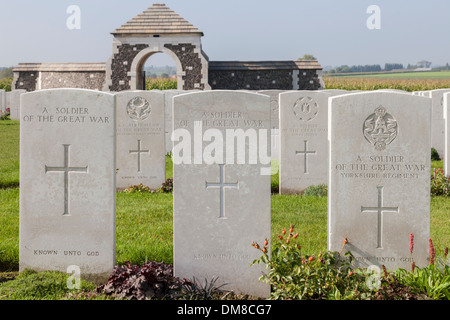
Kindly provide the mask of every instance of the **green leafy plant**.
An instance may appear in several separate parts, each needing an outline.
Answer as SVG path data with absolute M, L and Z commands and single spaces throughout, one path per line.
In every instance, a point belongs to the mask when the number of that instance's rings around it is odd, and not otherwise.
M 351 266 L 353 258 L 350 252 L 346 252 L 342 258 L 341 252 L 333 252 L 319 253 L 316 255 L 303 255 L 301 249 L 298 233 L 294 233 L 294 227 L 292 224 L 287 232 L 284 228 L 278 236 L 278 242 L 273 245 L 271 255 L 268 251 L 268 245 L 269 241 L 265 239 L 263 247 L 254 241 L 252 245 L 262 252 L 262 256 L 254 261 L 253 264 L 263 263 L 269 271 L 259 279 L 268 282 L 272 285 L 271 299 L 349 299 L 360 293 L 364 288 L 361 281 L 363 275 L 354 272 Z M 344 242 L 343 250 L 346 243 Z
M 431 176 L 431 187 L 430 191 L 431 195 L 438 196 L 450 196 L 450 177 L 446 177 L 442 169 L 438 168 L 433 170 L 434 171 L 432 175 Z
M 434 161 L 440 161 L 441 159 L 441 158 L 438 152 L 435 148 L 431 148 L 431 160 Z
M 427 298 L 435 300 L 450 300 L 450 267 L 447 260 L 448 254 L 448 247 L 445 248 L 443 258 L 437 257 L 432 239 L 429 239 L 429 265 L 423 268 L 416 267 L 412 256 L 414 243 L 413 242 L 414 237 L 411 233 L 410 238 L 411 268 L 411 271 L 406 271 L 405 269 L 401 268 L 396 271 L 396 275 L 400 283 L 411 288 L 411 291 L 416 294 L 421 294 Z
M 327 195 L 328 190 L 326 184 L 319 184 L 321 185 L 316 185 L 310 186 L 305 190 L 304 195 L 307 196 L 315 196 L 326 197 Z
M 382 265 L 383 275 L 380 279 L 379 286 L 375 293 L 371 296 L 373 300 L 420 300 L 429 299 L 424 295 L 418 294 L 411 289 L 411 287 L 401 282 L 398 278 L 395 273 L 388 273 L 384 265 Z
M 219 278 L 217 277 L 213 278 L 208 284 L 208 280 L 206 278 L 203 285 L 197 281 L 194 276 L 193 281 L 186 281 L 183 286 L 183 298 L 190 300 L 212 300 L 215 295 L 223 293 L 227 291 L 220 289 L 227 284 L 222 284 L 216 287 L 216 283 Z

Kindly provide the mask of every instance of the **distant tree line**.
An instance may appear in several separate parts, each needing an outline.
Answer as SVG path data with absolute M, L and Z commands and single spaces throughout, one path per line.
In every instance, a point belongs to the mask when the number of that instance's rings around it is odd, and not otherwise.
M 8 68 L 1 68 L 0 66 L 0 79 L 10 78 L 13 77 L 13 73 L 12 69 L 13 69 L 12 67 Z
M 380 64 L 370 65 L 352 65 L 354 66 L 343 65 L 327 71 L 331 74 L 338 73 L 358 73 L 381 72 L 387 72 L 395 70 L 401 70 L 403 69 L 412 70 L 420 68 L 431 68 L 432 62 L 426 60 L 422 60 L 414 64 L 408 64 L 406 69 L 403 64 L 399 63 L 385 63 L 384 68 L 382 68 Z M 450 68 L 448 62 L 445 66 L 433 68 L 433 70 L 449 70 Z
M 177 71 L 175 66 L 161 66 L 160 67 L 156 66 L 150 66 L 145 68 L 146 76 L 148 78 L 171 78 L 174 74 L 175 76 Z
M 381 65 L 377 64 L 371 65 L 352 65 L 354 66 L 343 65 L 329 70 L 328 73 L 361 73 L 389 71 L 400 69 L 404 68 L 403 64 L 397 63 L 386 63 L 383 69 Z

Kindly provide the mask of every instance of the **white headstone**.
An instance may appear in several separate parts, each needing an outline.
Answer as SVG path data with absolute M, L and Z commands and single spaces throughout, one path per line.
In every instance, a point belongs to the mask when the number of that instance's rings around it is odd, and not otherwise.
M 204 91 L 206 92 L 185 94 L 174 97 L 173 117 L 174 125 L 174 206 L 174 269 L 176 277 L 209 281 L 218 277 L 218 284 L 227 283 L 225 289 L 240 293 L 263 297 L 269 297 L 271 286 L 258 280 L 265 268 L 261 265 L 250 265 L 253 261 L 261 256 L 261 252 L 251 246 L 254 240 L 268 238 L 271 232 L 270 167 L 270 97 L 253 93 L 226 91 Z
M 165 145 L 164 94 L 160 91 L 150 91 L 127 91 L 116 94 L 116 105 L 117 147 L 116 146 L 117 167 L 117 188 L 122 189 L 126 188 L 130 186 L 142 184 L 153 189 L 159 189 L 166 178 Z
M 417 266 L 424 267 L 427 263 L 430 228 L 430 175 L 431 99 L 402 93 L 373 92 L 369 93 L 359 93 L 329 98 L 329 109 L 330 171 L 328 197 L 328 250 L 333 251 L 340 251 L 345 237 L 350 241 L 346 248 L 356 257 L 357 266 L 366 267 L 373 265 L 380 267 L 384 265 L 389 269 L 404 268 L 409 269 L 411 265 L 409 247 L 409 237 L 411 233 L 415 235 L 413 258 Z
M 172 101 L 173 97 L 180 94 L 185 93 L 187 93 L 182 90 L 164 90 L 163 93 L 164 93 L 165 105 L 165 129 L 166 153 L 168 153 L 172 152 L 172 146 L 173 144 L 171 140 L 171 135 L 173 130 L 172 113 L 173 106 Z
M 445 135 L 444 139 L 445 145 L 443 159 L 444 157 L 444 172 L 446 176 L 450 176 L 450 125 L 449 121 L 450 117 L 449 118 L 450 112 L 450 92 L 448 93 L 444 93 L 443 97 L 444 111 L 445 131 Z
M 26 90 L 22 89 L 18 89 L 7 93 L 8 97 L 10 112 L 10 116 L 11 120 L 20 120 L 20 97 L 22 94 L 27 92 Z
M 79 271 L 82 277 L 95 281 L 105 281 L 115 266 L 115 212 L 116 208 L 115 193 L 115 113 L 114 98 L 112 94 L 80 89 L 52 89 L 23 94 L 21 98 L 20 161 L 20 271 L 26 268 L 38 271 L 51 270 L 71 273 L 75 270 Z
M 450 89 L 438 89 L 430 91 L 430 96 L 432 100 L 432 128 L 431 147 L 435 148 L 439 154 L 442 159 L 445 152 L 445 133 L 444 112 L 444 108 L 443 97 L 444 93 L 450 92 Z
M 351 91 L 340 89 L 325 89 L 321 90 L 317 90 L 320 92 L 324 92 L 329 93 L 334 95 L 338 95 L 351 93 Z
M 400 93 L 413 94 L 408 92 L 408 91 L 396 89 L 379 89 L 375 91 L 380 92 L 395 92 Z
M 1 89 L 0 90 L 0 113 L 5 113 L 6 109 L 6 94 L 5 90 Z
M 331 95 L 325 92 L 313 91 L 298 91 L 294 92 L 288 92 L 280 94 L 280 167 L 279 176 L 280 194 L 286 194 L 293 193 L 300 194 L 309 186 L 324 184 L 328 184 L 328 99 Z
M 261 91 L 256 92 L 262 94 L 270 96 L 271 106 L 271 121 L 272 125 L 271 134 L 271 147 L 272 159 L 279 159 L 280 155 L 280 140 L 279 117 L 279 94 L 287 91 L 283 90 L 261 90 Z

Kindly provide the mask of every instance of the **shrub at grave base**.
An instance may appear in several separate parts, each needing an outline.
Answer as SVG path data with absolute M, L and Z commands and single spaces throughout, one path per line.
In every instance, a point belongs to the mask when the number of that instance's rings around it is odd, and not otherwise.
M 216 283 L 219 278 L 217 277 L 213 278 L 208 284 L 208 280 L 206 278 L 203 285 L 199 282 L 194 277 L 192 281 L 186 281 L 183 287 L 183 293 L 184 291 L 183 297 L 188 300 L 211 300 L 215 298 L 213 297 L 228 291 L 220 289 L 225 286 L 227 284 L 223 284 L 216 287 Z
M 173 190 L 173 178 L 168 178 L 162 185 L 160 190 L 164 193 L 171 193 Z
M 363 274 L 354 272 L 351 267 L 352 257 L 350 253 L 344 253 L 345 258 L 341 257 L 341 252 L 333 252 L 319 253 L 318 255 L 302 256 L 298 233 L 294 233 L 294 226 L 292 225 L 287 233 L 285 229 L 278 236 L 279 241 L 273 246 L 271 255 L 269 257 L 268 248 L 268 241 L 266 240 L 263 247 L 254 241 L 253 245 L 256 249 L 261 250 L 263 254 L 260 259 L 255 260 L 252 264 L 264 263 L 269 270 L 268 274 L 264 274 L 260 279 L 269 282 L 272 286 L 271 299 L 352 299 L 354 296 L 367 289 L 361 280 L 365 278 Z
M 414 272 L 410 272 L 403 269 L 397 269 L 396 276 L 400 284 L 411 288 L 411 292 L 418 295 L 422 295 L 434 300 L 450 300 L 450 267 L 444 263 L 439 266 L 431 264 L 426 267 L 421 269 L 419 268 L 415 268 Z
M 445 248 L 443 259 L 437 257 L 431 238 L 430 241 L 430 264 L 426 268 L 420 269 L 415 267 L 415 261 L 411 258 L 411 272 L 401 268 L 389 273 L 384 265 L 377 273 L 362 268 L 352 269 L 354 258 L 349 251 L 343 255 L 347 258 L 342 259 L 341 255 L 348 241 L 345 237 L 341 251 L 308 256 L 301 254 L 298 234 L 294 234 L 292 225 L 288 233 L 285 229 L 278 236 L 279 241 L 273 246 L 271 257 L 268 253 L 268 240 L 266 240 L 263 247 L 254 241 L 252 245 L 264 254 L 252 263 L 264 263 L 269 272 L 263 275 L 260 279 L 271 283 L 272 287 L 271 299 L 318 299 L 341 300 L 347 299 L 356 300 L 450 300 L 450 268 L 447 258 L 449 248 Z M 414 235 L 410 234 L 410 252 L 412 257 L 414 245 Z
M 306 189 L 304 193 L 305 196 L 317 196 L 326 197 L 327 195 L 328 189 L 326 184 L 321 184 L 319 185 L 311 186 Z
M 134 193 L 151 192 L 155 192 L 151 190 L 150 189 L 149 187 L 142 184 L 138 184 L 140 185 L 133 185 L 125 189 L 124 192 L 129 193 Z
M 434 173 L 431 176 L 431 189 L 430 191 L 431 195 L 436 196 L 450 196 L 450 177 L 446 177 L 442 169 L 438 168 L 439 169 L 434 169 Z
M 125 194 L 126 193 L 159 193 L 157 192 L 166 193 L 171 193 L 173 190 L 173 178 L 168 178 L 164 183 L 163 181 L 161 188 L 157 189 L 151 189 L 151 188 L 147 186 L 142 184 L 129 186 L 128 188 L 124 189 Z
M 124 265 L 115 267 L 112 274 L 109 278 L 107 283 L 98 287 L 96 291 L 108 294 L 114 294 L 116 298 L 133 299 L 139 300 L 150 299 L 173 299 L 181 296 L 181 290 L 186 281 L 173 276 L 173 267 L 162 262 L 148 262 L 142 266 L 133 265 L 127 261 Z
M 405 286 L 410 287 L 412 293 L 425 296 L 430 299 L 439 300 L 450 300 L 450 267 L 447 260 L 448 254 L 448 247 L 445 248 L 443 258 L 437 257 L 436 253 L 431 237 L 429 241 L 430 252 L 429 265 L 424 268 L 416 268 L 413 258 L 411 262 L 411 273 L 401 268 L 396 271 L 396 277 L 398 278 L 398 282 Z M 410 248 L 411 258 L 413 254 L 414 241 L 414 235 L 410 234 Z
M 10 117 L 10 110 L 8 107 L 4 113 L 1 112 L 3 111 L 0 111 L 0 120 L 11 120 Z

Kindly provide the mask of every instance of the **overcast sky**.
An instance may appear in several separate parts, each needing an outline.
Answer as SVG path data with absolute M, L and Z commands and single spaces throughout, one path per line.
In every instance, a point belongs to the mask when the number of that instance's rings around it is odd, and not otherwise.
M 211 61 L 250 60 L 294 60 L 306 54 L 312 54 L 317 57 L 322 66 L 356 65 L 393 63 L 414 64 L 422 60 L 429 60 L 435 65 L 442 65 L 450 61 L 450 0 L 411 1 L 397 0 L 325 0 L 319 1 L 307 0 L 167 0 L 163 1 L 119 0 L 0 0 L 0 66 L 13 66 L 21 62 L 106 62 L 112 53 L 112 31 L 155 3 L 163 3 L 205 33 L 202 39 L 203 50 Z M 67 29 L 66 22 L 70 15 L 65 12 L 70 5 L 77 5 L 81 10 L 80 30 Z M 366 22 L 373 15 L 367 12 L 369 5 L 377 5 L 380 10 L 379 29 L 369 29 Z M 160 65 L 173 64 L 170 59 L 154 59 L 151 64 Z

